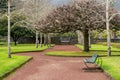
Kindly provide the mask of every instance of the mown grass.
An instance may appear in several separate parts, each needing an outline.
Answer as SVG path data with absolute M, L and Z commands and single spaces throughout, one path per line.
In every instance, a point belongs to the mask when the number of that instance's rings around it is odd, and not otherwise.
M 103 65 L 102 63 L 102 68 L 108 73 L 116 80 L 120 80 L 120 73 L 119 75 L 120 71 L 120 63 L 119 65 L 120 61 L 120 57 L 118 56 L 113 56 L 115 57 L 111 56 L 113 57 L 103 57 L 102 60 Z
M 32 57 L 21 56 L 13 55 L 12 54 L 12 58 L 10 59 L 8 58 L 7 53 L 7 44 L 3 42 L 3 44 L 1 41 L 0 48 L 0 78 L 7 73 L 10 72 L 21 65 L 22 64 L 24 63 Z M 38 48 L 35 47 L 35 44 L 19 44 L 16 46 L 15 47 L 12 43 L 11 45 L 11 53 L 17 53 L 24 52 L 39 51 L 44 50 L 48 48 L 48 46 L 43 46 L 41 49 L 40 47 Z
M 22 64 L 24 63 L 32 57 L 21 56 L 13 55 L 12 54 L 12 58 L 11 59 L 7 57 L 7 54 L 1 54 L 0 52 L 0 78 L 6 74 L 10 72 L 21 65 Z
M 102 44 L 92 44 L 90 50 L 91 51 L 107 51 L 107 46 Z M 116 46 L 111 46 L 112 53 L 113 52 L 119 52 L 120 50 L 120 48 L 114 47 Z M 76 46 L 83 50 L 83 46 L 78 44 L 76 44 Z M 117 45 L 117 44 L 116 43 L 116 45 Z
M 76 56 L 80 57 L 81 56 L 92 56 L 93 54 L 97 54 L 101 56 L 107 56 L 107 46 L 98 44 L 95 44 L 91 45 L 90 51 L 88 52 L 84 52 L 83 50 L 83 46 L 78 44 L 75 45 L 83 51 L 75 52 L 77 51 L 58 51 L 50 52 L 46 52 L 46 55 L 50 55 L 53 56 L 51 55 L 56 56 Z M 120 55 L 120 49 L 112 46 L 112 55 L 117 56 L 115 55 Z
M 88 56 L 88 57 L 93 55 L 94 54 L 99 54 L 101 56 L 106 56 L 107 54 L 107 52 L 94 52 L 92 51 L 88 52 L 78 51 L 80 52 L 72 51 L 55 51 L 53 52 L 47 52 L 44 54 L 52 56 L 58 56 L 71 57 L 81 57 Z
M 12 53 L 27 52 L 34 51 L 39 51 L 44 50 L 48 48 L 48 46 L 44 46 L 40 48 L 41 47 L 37 48 L 36 49 L 35 44 L 19 44 L 16 46 L 15 47 L 12 43 L 11 50 Z M 7 46 L 5 45 L 1 45 L 0 48 L 0 53 L 7 53 Z
M 83 57 L 88 56 L 89 57 L 93 55 L 94 54 L 98 54 L 100 56 L 107 56 L 107 52 L 101 51 L 97 51 L 99 52 L 95 51 L 86 52 L 82 51 L 78 52 L 74 51 L 55 51 L 51 52 L 47 52 L 44 54 L 48 55 L 53 56 L 59 56 L 72 57 Z M 120 56 L 120 52 L 112 52 L 112 56 Z
M 114 43 L 112 42 L 111 44 L 113 47 L 120 48 L 120 43 Z M 107 45 L 107 43 L 105 42 L 99 42 L 96 44 Z

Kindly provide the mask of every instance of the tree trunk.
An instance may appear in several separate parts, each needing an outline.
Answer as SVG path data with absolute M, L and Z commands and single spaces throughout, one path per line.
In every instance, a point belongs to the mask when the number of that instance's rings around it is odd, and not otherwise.
M 89 34 L 87 29 L 85 29 L 84 32 L 84 51 L 87 52 L 89 51 Z
M 51 46 L 51 41 L 50 32 L 48 35 L 48 42 L 50 48 Z
M 78 43 L 84 45 L 84 40 L 83 33 L 79 30 L 75 31 L 77 32 L 78 38 Z
M 42 38 L 42 33 L 40 33 L 40 47 L 42 47 L 42 41 L 43 43 Z
M 79 30 L 75 31 L 77 32 L 78 39 L 78 43 L 81 44 L 81 38 L 80 31 Z
M 89 48 L 91 48 L 91 31 L 89 29 Z
M 117 38 L 116 33 L 117 32 L 113 32 L 113 39 L 116 39 Z
M 10 24 L 11 26 L 10 21 L 10 14 L 11 16 L 10 9 L 10 0 L 8 0 L 8 58 L 11 58 L 11 51 L 10 38 Z
M 111 43 L 110 45 L 111 41 L 110 34 L 110 30 L 109 26 L 110 28 L 109 19 L 109 0 L 106 0 L 106 27 L 107 31 L 106 29 L 107 33 L 107 40 L 108 52 L 108 56 L 111 56 Z
M 14 45 L 17 46 L 17 41 L 14 41 Z
M 47 36 L 45 32 L 44 37 L 44 46 L 46 46 L 47 40 Z
M 38 38 L 38 31 L 36 31 L 36 48 L 38 48 L 38 43 L 39 45 Z

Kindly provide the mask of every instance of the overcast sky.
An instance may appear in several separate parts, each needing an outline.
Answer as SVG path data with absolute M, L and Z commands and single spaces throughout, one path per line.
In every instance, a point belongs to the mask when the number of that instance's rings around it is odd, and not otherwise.
M 114 0 L 115 2 L 113 6 L 118 10 L 120 11 L 120 0 Z M 100 2 L 105 2 L 107 0 L 96 0 Z
M 51 3 L 56 6 L 64 4 L 68 4 L 71 0 L 52 0 Z M 118 10 L 120 11 L 120 0 L 115 0 L 115 4 L 114 7 Z M 96 1 L 104 2 L 107 0 L 98 0 Z
M 64 4 L 68 4 L 71 0 L 52 0 L 51 3 L 56 6 Z
M 117 9 L 120 11 L 120 0 L 116 0 L 115 5 L 114 5 L 116 8 Z

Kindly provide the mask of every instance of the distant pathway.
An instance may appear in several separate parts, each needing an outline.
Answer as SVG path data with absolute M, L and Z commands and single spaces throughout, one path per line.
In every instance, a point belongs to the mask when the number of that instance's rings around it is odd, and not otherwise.
M 46 50 L 47 52 L 52 51 L 79 51 L 81 50 L 77 47 L 73 45 L 57 45 L 53 47 Z
M 99 72 L 87 72 L 82 69 L 86 67 L 83 63 L 83 58 L 79 57 L 61 57 L 47 56 L 43 54 L 47 51 L 80 51 L 80 49 L 72 45 L 57 45 L 54 47 L 49 49 L 44 51 L 45 52 L 37 52 L 23 53 L 19 54 L 21 55 L 32 56 L 33 58 L 33 60 L 32 60 L 26 64 L 24 65 L 13 73 L 13 74 L 7 77 L 6 80 L 108 80 L 110 79 L 103 74 L 105 73 Z

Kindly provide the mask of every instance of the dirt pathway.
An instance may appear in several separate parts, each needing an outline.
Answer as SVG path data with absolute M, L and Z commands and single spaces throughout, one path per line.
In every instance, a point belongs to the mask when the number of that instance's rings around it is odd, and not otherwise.
M 47 56 L 43 54 L 47 51 L 80 51 L 80 49 L 74 46 L 70 45 L 62 45 L 60 46 L 58 45 L 54 47 L 44 51 L 45 52 L 39 52 L 23 53 L 19 54 L 21 55 L 32 56 L 33 58 L 33 60 L 32 60 L 25 65 L 20 68 L 13 73 L 13 74 L 9 76 L 4 80 L 109 80 L 109 78 L 105 76 L 103 72 L 87 72 L 84 70 L 82 69 L 86 67 L 83 63 L 83 58 L 79 57 L 59 57 Z

